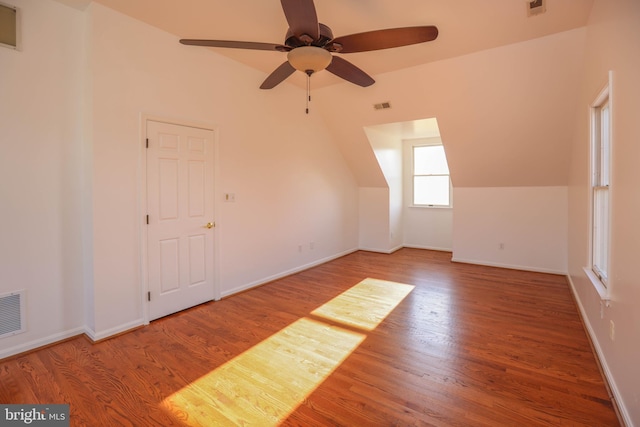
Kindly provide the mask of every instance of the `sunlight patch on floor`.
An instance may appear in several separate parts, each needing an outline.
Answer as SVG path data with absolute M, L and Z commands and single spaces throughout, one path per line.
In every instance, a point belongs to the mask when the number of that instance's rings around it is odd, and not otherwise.
M 304 317 L 215 370 L 164 400 L 163 406 L 189 426 L 240 425 L 276 426 L 286 418 L 325 378 L 329 376 L 352 351 L 364 340 L 365 335 L 346 330 L 309 319 Z
M 315 310 L 310 314 L 364 330 L 361 333 L 308 318 L 300 319 L 248 350 L 163 400 L 160 405 L 184 424 L 190 426 L 278 426 L 359 346 L 366 337 L 365 333 L 374 329 L 412 290 L 415 286 L 368 278 L 343 293 Z
M 361 329 L 374 330 L 402 300 L 413 290 L 415 286 L 376 279 L 368 278 L 356 285 L 312 312 L 311 314 Z

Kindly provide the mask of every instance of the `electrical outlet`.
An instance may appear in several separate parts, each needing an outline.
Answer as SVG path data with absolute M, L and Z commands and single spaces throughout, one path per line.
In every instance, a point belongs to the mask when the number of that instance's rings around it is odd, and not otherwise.
M 504 243 L 499 243 L 499 248 L 500 250 L 504 250 Z
M 315 247 L 315 242 L 310 242 L 309 245 L 309 247 L 312 251 Z
M 298 245 L 298 252 L 301 253 L 303 249 L 303 246 L 302 245 Z
M 609 336 L 612 342 L 613 341 L 615 340 L 615 325 L 613 320 L 610 320 L 609 331 Z

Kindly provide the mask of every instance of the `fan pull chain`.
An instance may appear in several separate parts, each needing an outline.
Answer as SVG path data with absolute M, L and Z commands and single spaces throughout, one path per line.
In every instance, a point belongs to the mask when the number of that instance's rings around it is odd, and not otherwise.
M 310 79 L 311 75 L 313 72 L 312 70 L 308 70 L 307 72 L 306 70 L 307 78 L 307 85 L 306 90 L 307 88 L 306 105 L 306 114 L 309 114 L 309 102 L 311 101 L 310 90 Z
M 313 70 L 308 70 L 304 73 L 307 75 L 307 109 L 306 111 L 308 115 L 309 113 L 309 103 L 311 100 L 311 74 L 313 74 Z

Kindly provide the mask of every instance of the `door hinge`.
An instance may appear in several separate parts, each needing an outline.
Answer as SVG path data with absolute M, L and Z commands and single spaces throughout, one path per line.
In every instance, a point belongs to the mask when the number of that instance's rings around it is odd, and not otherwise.
M 148 226 L 149 222 L 149 215 L 146 215 L 146 223 Z
M 149 138 L 146 138 L 146 148 L 149 148 Z
M 150 290 L 147 294 L 147 297 L 148 301 L 151 301 L 151 294 Z

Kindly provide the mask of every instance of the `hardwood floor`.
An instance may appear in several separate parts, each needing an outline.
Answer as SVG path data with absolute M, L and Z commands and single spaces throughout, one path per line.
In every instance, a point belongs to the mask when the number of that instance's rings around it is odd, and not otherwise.
M 391 255 L 359 252 L 220 301 L 205 304 L 153 322 L 148 326 L 94 345 L 82 337 L 0 362 L 0 403 L 71 403 L 71 426 L 142 426 L 197 425 L 197 402 L 179 408 L 170 397 L 224 366 L 232 371 L 231 363 L 301 319 L 323 322 L 328 327 L 363 334 L 361 342 L 285 415 L 281 425 L 314 426 L 615 426 L 619 425 L 565 278 L 561 276 L 451 263 L 450 254 L 414 249 L 403 249 Z M 310 313 L 352 287 L 367 277 L 416 286 L 374 330 L 359 330 Z M 229 420 L 211 420 L 202 425 L 225 425 Z M 215 406 L 215 396 L 202 396 L 211 406 Z M 266 396 L 277 406 L 282 396 Z M 265 409 L 256 396 L 255 407 Z M 288 369 L 276 368 L 285 378 Z M 255 396 L 264 395 L 256 384 Z M 265 419 L 264 425 L 275 424 Z

